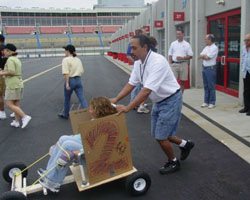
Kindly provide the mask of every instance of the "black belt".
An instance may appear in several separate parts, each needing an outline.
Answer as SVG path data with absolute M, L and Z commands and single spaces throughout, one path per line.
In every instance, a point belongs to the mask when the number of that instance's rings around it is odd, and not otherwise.
M 178 64 L 186 62 L 187 61 L 182 61 L 178 62 L 172 61 L 172 63 L 174 63 Z
M 70 77 L 71 79 L 78 78 L 81 76 L 76 76 L 74 77 Z
M 204 68 L 209 67 L 207 68 L 211 68 L 216 67 L 216 65 L 206 66 L 203 65 Z
M 160 103 L 172 97 L 180 91 L 180 89 L 177 89 L 179 90 L 175 90 L 177 91 L 164 99 L 156 103 Z

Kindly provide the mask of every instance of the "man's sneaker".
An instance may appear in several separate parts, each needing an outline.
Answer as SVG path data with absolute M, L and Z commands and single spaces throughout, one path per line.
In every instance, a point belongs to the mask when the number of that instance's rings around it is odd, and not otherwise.
M 32 116 L 25 115 L 22 119 L 22 127 L 20 128 L 25 128 L 28 124 L 32 118 L 30 117 Z
M 209 103 L 208 108 L 211 109 L 215 108 L 215 105 L 214 104 L 210 104 Z
M 15 117 L 15 113 L 13 111 L 10 115 L 10 117 L 14 118 Z
M 67 119 L 66 120 L 70 117 L 64 115 L 63 113 L 59 113 L 58 116 L 59 117 L 63 119 Z
M 60 188 L 60 184 L 56 183 L 53 182 L 48 179 L 49 178 L 44 177 L 40 179 L 39 182 L 44 188 L 48 189 L 53 192 L 59 192 Z
M 166 164 L 162 167 L 159 169 L 159 173 L 162 174 L 167 174 L 175 172 L 180 169 L 180 164 L 178 160 L 174 161 L 170 161 L 166 162 Z
M 141 104 L 137 110 L 137 113 L 145 113 L 146 114 L 150 112 L 151 111 L 144 106 L 142 105 Z
M 6 115 L 5 111 L 0 111 L 0 120 L 2 120 L 6 119 Z
M 18 121 L 14 120 L 10 123 L 11 126 L 16 128 L 20 127 L 20 123 Z
M 239 113 L 247 113 L 248 111 L 248 109 L 244 107 L 244 109 L 243 107 L 240 111 L 239 109 Z
M 206 103 L 204 103 L 200 106 L 203 108 L 208 107 L 208 104 Z
M 194 146 L 194 143 L 192 141 L 188 140 L 184 147 L 180 147 L 181 151 L 180 161 L 181 160 L 185 160 L 188 156 L 191 150 Z

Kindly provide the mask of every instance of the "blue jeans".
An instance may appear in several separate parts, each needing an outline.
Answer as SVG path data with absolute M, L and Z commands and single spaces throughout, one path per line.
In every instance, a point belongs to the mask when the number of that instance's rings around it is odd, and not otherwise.
M 138 94 L 142 88 L 142 84 L 140 83 L 138 84 L 137 84 L 133 90 L 132 89 L 130 101 L 133 101 Z
M 83 108 L 87 108 L 88 106 L 87 102 L 84 96 L 83 87 L 81 80 L 81 77 L 78 76 L 76 77 L 69 78 L 69 82 L 70 90 L 67 90 L 66 87 L 65 83 L 64 85 L 64 108 L 63 115 L 67 117 L 69 116 L 70 106 L 70 102 L 71 96 L 73 92 L 73 90 L 76 94 L 79 100 L 82 109 Z
M 216 99 L 216 92 L 215 88 L 216 80 L 216 66 L 212 66 L 206 67 L 203 66 L 202 74 L 203 78 L 204 92 L 204 103 L 211 104 L 215 105 Z
M 56 183 L 61 184 L 63 181 L 66 175 L 72 160 L 69 161 L 66 165 L 62 167 L 57 164 L 58 159 L 64 154 L 66 150 L 67 152 L 74 151 L 79 151 L 83 149 L 81 138 L 80 134 L 77 135 L 69 135 L 61 136 L 58 141 L 55 145 L 51 147 L 51 156 L 49 160 L 47 165 L 46 170 L 49 170 L 49 172 L 46 176 L 52 183 Z

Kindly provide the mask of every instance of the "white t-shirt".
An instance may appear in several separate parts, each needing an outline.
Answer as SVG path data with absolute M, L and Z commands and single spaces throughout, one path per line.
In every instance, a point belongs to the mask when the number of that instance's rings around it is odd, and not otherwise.
M 141 59 L 134 62 L 134 68 L 130 76 L 129 83 L 130 84 L 134 86 L 135 86 L 139 83 L 143 83 L 143 87 L 150 89 L 152 91 L 149 97 L 152 101 L 153 102 L 159 102 L 173 94 L 177 91 L 180 87 L 173 73 L 167 60 L 161 55 L 157 53 L 150 51 L 149 52 L 146 59 L 142 65 Z
M 172 42 L 169 49 L 168 54 L 170 56 L 172 56 L 172 60 L 175 62 L 177 62 L 179 61 L 175 58 L 178 56 L 184 57 L 185 56 L 193 56 L 193 52 L 191 47 L 189 43 L 184 40 L 181 42 L 180 43 L 177 39 L 176 41 Z
M 208 45 L 204 48 L 200 54 L 201 55 L 206 55 L 211 59 L 207 60 L 203 60 L 203 66 L 212 66 L 216 65 L 216 60 L 218 53 L 218 47 L 213 43 L 212 45 L 208 46 Z
M 74 57 L 71 56 L 63 58 L 62 63 L 62 74 L 67 74 L 70 76 L 68 77 L 72 77 L 81 76 L 82 75 L 84 71 L 83 66 L 81 61 L 78 57 Z

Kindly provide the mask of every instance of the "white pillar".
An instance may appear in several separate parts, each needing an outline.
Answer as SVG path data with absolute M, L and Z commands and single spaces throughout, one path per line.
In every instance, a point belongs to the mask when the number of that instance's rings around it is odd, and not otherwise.
M 166 3 L 166 18 L 165 23 L 166 21 L 165 28 L 165 39 L 166 43 L 165 48 L 166 56 L 168 59 L 168 50 L 172 41 L 175 39 L 175 27 L 173 19 L 173 14 L 174 10 L 175 0 L 167 0 Z
M 206 28 L 205 7 L 205 1 L 197 0 L 190 0 L 190 43 L 192 47 L 194 54 L 193 58 L 190 64 L 190 72 L 191 86 L 193 86 L 197 88 L 202 87 L 202 83 L 201 70 L 202 62 L 197 58 L 204 47 L 204 38 L 206 34 L 207 26 Z

